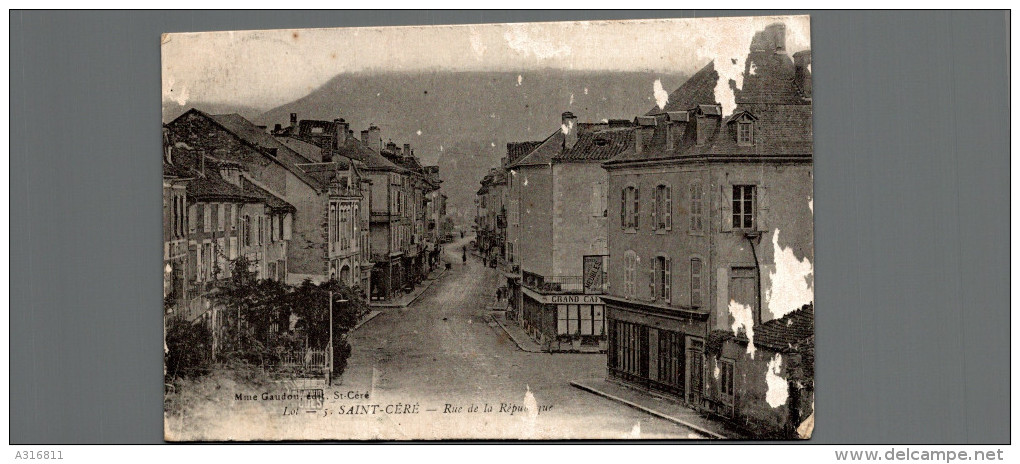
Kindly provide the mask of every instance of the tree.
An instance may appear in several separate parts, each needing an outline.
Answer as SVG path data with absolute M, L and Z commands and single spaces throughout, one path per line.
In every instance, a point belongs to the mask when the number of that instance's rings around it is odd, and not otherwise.
M 210 298 L 212 302 L 225 310 L 224 325 L 219 332 L 223 335 L 221 342 L 221 352 L 237 352 L 252 361 L 262 361 L 268 354 L 273 352 L 275 341 L 271 332 L 274 325 L 279 329 L 287 328 L 292 310 L 290 297 L 291 287 L 281 282 L 268 279 L 259 280 L 248 257 L 240 256 L 230 262 L 231 270 L 230 277 L 216 287 Z
M 350 354 L 350 347 L 346 340 L 346 335 L 367 311 L 368 307 L 360 292 L 336 280 L 331 280 L 321 284 L 315 284 L 306 279 L 302 284 L 298 285 L 290 296 L 290 306 L 298 317 L 297 328 L 306 335 L 309 346 L 314 349 L 323 349 L 328 348 L 330 311 L 329 303 L 330 291 L 333 296 L 333 306 L 332 310 L 334 350 L 334 375 L 340 375 L 345 367 L 347 358 Z
M 208 371 L 210 360 L 212 336 L 205 324 L 194 324 L 188 321 L 183 317 L 175 315 L 169 318 L 165 329 L 166 333 L 165 376 L 169 379 L 177 377 L 191 377 L 201 375 Z

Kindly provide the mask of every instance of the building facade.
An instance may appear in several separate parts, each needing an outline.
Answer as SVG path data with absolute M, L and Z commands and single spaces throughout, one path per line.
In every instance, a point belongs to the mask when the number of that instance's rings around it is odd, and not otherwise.
M 601 163 L 614 158 L 626 149 L 632 136 L 633 128 L 631 122 L 615 120 L 604 123 L 578 123 L 572 112 L 562 113 L 561 129 L 537 145 L 524 155 L 507 156 L 515 160 L 508 163 L 506 212 L 504 241 L 505 250 L 503 271 L 507 281 L 509 297 L 508 318 L 517 322 L 542 346 L 551 351 L 603 351 L 606 346 L 605 306 L 601 296 L 604 292 L 608 252 L 606 230 L 608 176 Z
M 606 301 L 608 340 L 608 369 L 610 378 L 639 388 L 668 394 L 693 408 L 739 418 L 745 426 L 790 428 L 763 417 L 762 412 L 788 408 L 791 402 L 803 407 L 805 395 L 788 395 L 780 405 L 763 405 L 756 393 L 768 388 L 768 376 L 778 375 L 787 380 L 795 378 L 779 367 L 784 361 L 762 358 L 774 354 L 754 343 L 759 333 L 784 330 L 774 322 L 813 302 L 812 130 L 810 88 L 810 52 L 786 56 L 782 29 L 773 27 L 755 37 L 747 60 L 742 89 L 736 92 L 734 109 L 726 114 L 714 93 L 719 75 L 710 63 L 669 96 L 669 104 L 638 117 L 630 149 L 604 165 L 609 172 L 608 237 L 610 260 Z M 804 378 L 798 378 L 797 393 L 806 393 Z M 808 414 L 783 414 L 784 418 L 804 417 Z

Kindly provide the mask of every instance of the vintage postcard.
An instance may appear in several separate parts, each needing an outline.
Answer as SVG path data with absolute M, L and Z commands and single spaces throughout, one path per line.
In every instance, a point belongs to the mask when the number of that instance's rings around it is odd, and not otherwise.
M 600 439 L 809 439 L 814 428 L 814 361 L 812 81 L 809 16 L 761 17 L 174 33 L 162 35 L 165 437 L 169 441 L 293 440 Z

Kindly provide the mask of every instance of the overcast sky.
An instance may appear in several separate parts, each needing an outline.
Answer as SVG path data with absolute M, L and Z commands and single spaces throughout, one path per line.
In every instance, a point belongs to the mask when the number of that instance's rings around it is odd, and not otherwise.
M 163 101 L 242 104 L 264 110 L 301 98 L 340 73 L 357 71 L 470 70 L 491 70 L 525 72 L 541 68 L 557 68 L 577 70 L 644 70 L 692 73 L 712 59 L 726 56 L 742 63 L 754 32 L 780 20 L 787 25 L 787 49 L 790 54 L 810 47 L 808 16 L 768 17 L 610 21 L 362 28 L 308 29 L 188 33 L 166 34 L 162 45 Z

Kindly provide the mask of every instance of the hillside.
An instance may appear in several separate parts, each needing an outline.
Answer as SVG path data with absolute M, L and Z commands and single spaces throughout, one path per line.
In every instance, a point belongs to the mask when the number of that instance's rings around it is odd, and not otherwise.
M 267 111 L 253 120 L 259 125 L 289 124 L 289 113 L 296 112 L 300 119 L 347 119 L 356 133 L 373 123 L 382 128 L 383 138 L 400 144 L 410 143 L 424 163 L 440 165 L 444 190 L 450 198 L 451 215 L 460 224 L 470 221 L 473 214 L 473 201 L 478 182 L 489 168 L 498 164 L 508 141 L 542 140 L 559 127 L 561 112 L 572 111 L 582 121 L 598 121 L 604 118 L 632 118 L 647 111 L 654 104 L 653 83 L 658 78 L 666 90 L 678 87 L 686 79 L 684 75 L 647 72 L 582 72 L 549 69 L 524 73 L 508 72 L 403 72 L 382 73 L 366 72 L 340 74 L 303 98 Z

